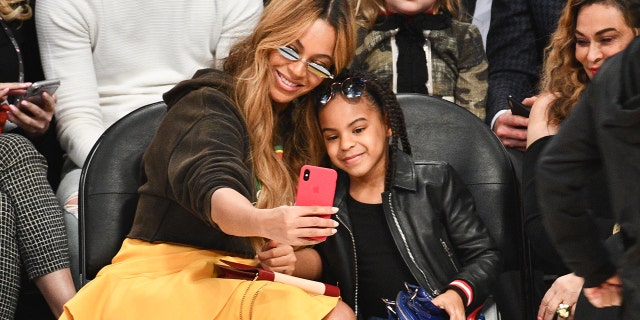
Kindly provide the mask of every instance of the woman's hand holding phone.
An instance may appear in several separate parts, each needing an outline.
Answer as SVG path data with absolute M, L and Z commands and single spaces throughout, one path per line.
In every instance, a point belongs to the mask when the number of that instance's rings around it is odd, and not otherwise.
M 60 82 L 56 80 L 46 80 L 41 82 L 31 83 L 0 83 L 0 101 L 6 101 L 10 96 L 19 97 L 14 105 L 6 103 L 2 105 L 2 111 L 6 112 L 7 119 L 23 129 L 29 137 L 36 137 L 42 135 L 48 130 L 54 114 L 56 106 L 56 96 L 52 96 L 59 86 Z
M 17 106 L 10 105 L 9 108 L 8 119 L 20 127 L 31 137 L 36 137 L 42 135 L 47 132 L 55 112 L 57 99 L 56 96 L 52 96 L 45 92 L 42 92 L 41 105 L 37 105 L 29 100 L 21 100 Z
M 337 178 L 337 172 L 333 169 L 308 165 L 306 165 L 301 168 L 296 197 L 296 206 L 332 206 L 334 198 Z M 326 236 L 321 237 L 312 237 L 313 240 L 323 241 L 326 240 Z M 322 218 L 330 218 L 330 215 L 323 215 Z
M 278 241 L 278 242 L 294 246 L 304 246 L 317 244 L 323 240 L 328 236 L 335 234 L 338 222 L 332 219 L 321 218 L 324 216 L 329 216 L 336 213 L 338 209 L 327 206 L 281 206 L 271 209 L 259 209 L 267 212 L 260 213 L 261 221 L 260 225 L 262 230 L 259 234 L 265 238 Z

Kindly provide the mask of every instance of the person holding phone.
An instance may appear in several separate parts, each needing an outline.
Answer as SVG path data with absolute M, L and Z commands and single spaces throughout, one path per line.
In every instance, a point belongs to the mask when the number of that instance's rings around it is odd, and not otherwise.
M 473 197 L 451 166 L 443 162 L 413 163 L 402 111 L 389 84 L 365 73 L 347 71 L 330 84 L 318 99 L 317 118 L 329 159 L 339 172 L 336 194 L 334 203 L 339 209 L 334 218 L 340 223 L 337 234 L 314 247 L 320 254 L 325 282 L 337 283 L 341 290 L 342 298 L 356 311 L 359 319 L 387 319 L 386 307 L 381 298 L 394 299 L 405 281 L 423 286 L 434 298 L 433 303 L 446 311 L 451 320 L 465 320 L 465 313 L 469 313 L 484 303 L 499 272 L 501 262 L 500 253 L 475 210 Z
M 531 110 L 527 135 L 527 149 L 524 156 L 523 177 L 523 205 L 525 216 L 525 230 L 534 254 L 534 267 L 548 275 L 559 276 L 551 285 L 545 284 L 541 285 L 545 293 L 540 302 L 537 317 L 544 320 L 552 320 L 562 303 L 571 315 L 575 310 L 584 280 L 570 272 L 550 240 L 542 222 L 539 199 L 536 192 L 537 175 L 536 171 L 542 152 L 550 142 L 574 107 L 584 91 L 605 61 L 625 48 L 639 33 L 639 29 L 635 28 L 633 14 L 626 9 L 627 0 L 570 0 L 562 11 L 557 30 L 553 33 L 548 47 L 542 75 L 541 92 Z M 607 182 L 601 170 L 594 176 L 598 177 L 582 192 L 583 200 L 593 212 L 611 212 L 610 201 L 607 191 Z M 612 216 L 607 217 L 603 216 L 598 222 L 598 234 L 603 240 L 612 235 L 614 228 L 614 220 Z M 609 318 L 595 310 L 590 314 L 594 319 Z
M 213 266 L 222 259 L 261 267 L 270 270 L 311 279 L 319 270 L 307 267 L 318 257 L 308 246 L 320 243 L 312 238 L 335 234 L 337 222 L 317 216 L 336 213 L 331 206 L 293 206 L 298 175 L 303 164 L 318 164 L 323 154 L 322 145 L 310 144 L 310 137 L 319 136 L 309 93 L 349 63 L 355 50 L 356 36 L 353 9 L 349 0 L 270 0 L 253 33 L 233 46 L 222 70 L 206 69 L 198 71 L 192 79 L 181 82 L 163 96 L 169 109 L 143 158 L 142 169 L 145 180 L 139 191 L 140 196 L 132 228 L 115 258 L 66 305 L 62 319 L 142 318 L 199 319 L 353 319 L 353 311 L 337 297 L 309 294 L 294 286 L 273 282 L 218 278 Z
M 2 112 L 6 112 L 6 119 L 14 125 L 9 127 L 6 122 L 1 125 L 2 132 L 9 131 L 18 128 L 28 137 L 32 139 L 36 139 L 44 135 L 49 131 L 55 110 L 56 104 L 56 97 L 46 92 L 42 92 L 37 101 L 26 99 L 18 100 L 15 104 L 10 102 L 11 99 L 18 98 L 26 94 L 32 83 L 29 82 L 25 83 L 0 83 L 0 102 L 2 106 Z
M 32 281 L 44 297 L 52 314 L 56 317 L 62 313 L 63 304 L 75 294 L 75 287 L 71 276 L 68 246 L 62 212 L 53 193 L 59 179 L 61 159 L 61 151 L 55 136 L 55 123 L 53 117 L 56 106 L 55 95 L 41 94 L 42 102 L 36 103 L 27 100 L 15 103 L 16 98 L 24 95 L 34 82 L 44 79 L 41 67 L 33 17 L 34 1 L 0 0 L 0 117 L 3 121 L 0 128 L 0 206 L 0 319 L 13 319 L 21 314 L 16 314 L 20 292 Z M 33 310 L 36 306 L 28 305 Z M 45 306 L 44 313 L 48 312 Z
M 5 120 L 4 125 L 0 125 L 0 131 L 5 132 L 12 132 L 26 136 L 47 159 L 48 167 L 48 179 L 55 191 L 59 183 L 62 164 L 62 151 L 55 132 L 56 124 L 54 116 L 57 105 L 56 96 L 43 98 L 43 103 L 36 103 L 22 102 L 16 105 L 15 100 L 24 94 L 32 83 L 45 79 L 42 69 L 36 31 L 35 22 L 33 15 L 35 8 L 35 0 L 24 1 L 10 0 L 0 0 L 0 58 L 0 118 Z

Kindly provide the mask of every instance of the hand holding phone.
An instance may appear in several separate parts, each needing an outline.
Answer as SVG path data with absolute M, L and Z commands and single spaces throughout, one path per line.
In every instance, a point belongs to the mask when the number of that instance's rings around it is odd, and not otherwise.
M 512 113 L 512 114 L 521 116 L 526 117 L 528 118 L 530 113 L 530 107 L 528 107 L 523 104 L 519 101 L 515 99 L 511 94 L 507 98 L 510 109 Z
M 308 165 L 304 165 L 301 169 L 296 196 L 296 206 L 333 206 L 337 177 L 337 172 L 332 169 Z M 324 241 L 327 237 L 315 237 L 311 239 Z M 330 215 L 323 215 L 324 218 L 330 218 Z
M 47 94 L 52 95 L 54 94 L 60 85 L 60 81 L 57 79 L 50 80 L 46 80 L 35 82 L 28 88 L 25 94 L 17 99 L 15 104 L 18 106 L 21 100 L 27 100 L 39 106 L 41 106 L 43 102 L 42 99 L 42 93 L 47 92 Z

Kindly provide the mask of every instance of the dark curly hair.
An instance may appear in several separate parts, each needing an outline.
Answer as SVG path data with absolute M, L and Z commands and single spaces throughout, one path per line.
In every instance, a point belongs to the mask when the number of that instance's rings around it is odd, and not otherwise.
M 316 117 L 324 105 L 319 102 L 322 95 L 328 91 L 333 83 L 341 83 L 348 78 L 362 78 L 366 80 L 364 96 L 371 100 L 381 114 L 382 118 L 391 129 L 392 134 L 389 151 L 389 159 L 386 172 L 385 183 L 385 190 L 389 190 L 393 183 L 395 171 L 397 150 L 401 147 L 403 152 L 412 155 L 411 148 L 408 138 L 403 112 L 394 93 L 390 82 L 377 77 L 371 73 L 359 70 L 351 70 L 345 69 L 331 82 L 325 82 L 323 86 L 316 91 Z
M 638 4 L 640 0 L 569 0 L 562 11 L 557 28 L 551 36 L 549 44 L 545 49 L 545 54 L 542 77 L 540 83 L 540 91 L 553 93 L 555 98 L 550 104 L 547 118 L 549 123 L 557 125 L 564 121 L 578 101 L 580 96 L 590 81 L 587 74 L 582 65 L 575 57 L 576 49 L 576 31 L 578 15 L 581 9 L 587 6 L 598 4 L 615 8 L 621 12 L 625 23 L 630 29 L 634 27 L 638 7 L 632 4 Z

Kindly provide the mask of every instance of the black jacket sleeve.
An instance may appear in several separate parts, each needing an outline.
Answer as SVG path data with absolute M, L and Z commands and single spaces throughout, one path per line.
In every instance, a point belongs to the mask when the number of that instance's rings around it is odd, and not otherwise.
M 608 257 L 609 255 L 598 235 L 596 222 L 593 216 L 588 214 L 588 210 L 581 196 L 581 192 L 593 177 L 593 173 L 598 171 L 602 166 L 601 152 L 598 145 L 593 116 L 593 108 L 607 108 L 601 105 L 594 105 L 591 95 L 596 87 L 592 83 L 584 93 L 579 103 L 564 122 L 559 132 L 549 144 L 542 156 L 538 168 L 538 179 L 537 187 L 546 227 L 564 261 L 578 276 L 585 277 L 585 287 L 597 286 L 615 273 L 615 267 Z
M 525 217 L 525 232 L 534 255 L 534 265 L 546 274 L 564 275 L 570 272 L 563 262 L 561 258 L 550 239 L 548 233 L 544 227 L 538 201 L 538 196 L 535 188 L 537 179 L 536 172 L 536 166 L 542 152 L 552 137 L 551 135 L 537 140 L 529 146 L 524 154 L 524 161 L 522 169 L 522 204 Z

